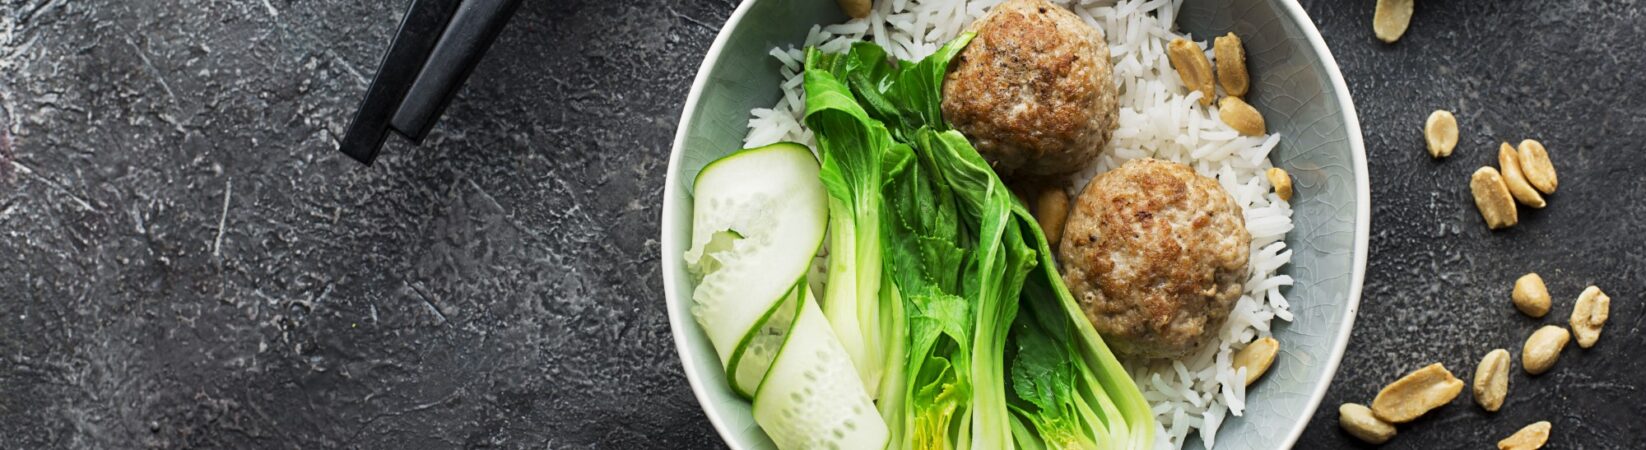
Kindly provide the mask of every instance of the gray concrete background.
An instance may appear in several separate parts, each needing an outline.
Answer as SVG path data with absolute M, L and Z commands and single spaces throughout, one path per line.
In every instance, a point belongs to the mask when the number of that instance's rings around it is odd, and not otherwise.
M 663 310 L 656 235 L 665 165 L 680 105 L 706 47 L 735 4 L 731 1 L 528 1 L 423 147 L 389 144 L 375 167 L 363 168 L 332 150 L 404 8 L 402 1 L 0 0 L 0 158 L 0 448 L 579 448 L 700 448 L 720 445 L 683 380 Z M 1646 14 L 1636 1 L 1420 3 L 1410 31 L 1398 45 L 1379 44 L 1369 30 L 1372 2 L 1304 1 L 1346 74 L 1363 122 L 1374 187 L 1372 254 L 1361 312 L 1336 380 L 1298 448 L 1355 447 L 1336 425 L 1336 404 L 1368 400 L 1401 373 L 1438 360 L 1465 377 L 1491 347 L 1512 349 L 1541 323 L 1562 323 L 1582 287 L 1597 283 L 1614 298 L 1611 322 L 1594 350 L 1568 349 L 1555 371 L 1534 379 L 1516 371 L 1503 412 L 1484 414 L 1465 397 L 1402 430 L 1388 448 L 1483 448 L 1536 419 L 1555 422 L 1551 448 L 1641 448 L 1646 445 L 1646 339 L 1641 336 L 1646 240 L 1638 226 L 1646 217 L 1645 88 Z M 1520 227 L 1487 233 L 1465 189 L 1470 171 L 1495 160 L 1496 141 L 1541 138 L 1554 156 L 1563 183 L 1546 210 L 1523 213 Z M 1465 133 L 1456 155 L 1438 163 L 1422 152 L 1421 122 L 1436 107 L 1456 111 Z M 1526 271 L 1542 272 L 1557 304 L 1541 322 L 1517 315 L 1507 302 L 1512 281 Z

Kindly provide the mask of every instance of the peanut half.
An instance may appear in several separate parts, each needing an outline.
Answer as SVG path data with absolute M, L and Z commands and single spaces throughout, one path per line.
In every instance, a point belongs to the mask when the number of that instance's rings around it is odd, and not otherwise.
M 1382 389 L 1374 399 L 1371 406 L 1372 412 L 1377 418 L 1386 422 L 1399 424 L 1412 421 L 1433 409 L 1443 406 L 1451 401 L 1462 391 L 1465 383 L 1457 378 L 1440 363 L 1435 363 L 1410 373 Z
M 1516 280 L 1512 293 L 1512 301 L 1517 310 L 1530 317 L 1540 318 L 1547 314 L 1551 308 L 1551 299 L 1544 282 L 1537 273 L 1528 273 Z
M 1451 112 L 1444 110 L 1435 110 L 1426 121 L 1424 129 L 1428 150 L 1433 158 L 1442 158 L 1449 157 L 1453 152 L 1459 137 L 1458 125 L 1455 117 Z
M 1375 417 L 1370 409 L 1363 405 L 1351 403 L 1345 403 L 1339 407 L 1340 421 L 1340 426 L 1351 435 L 1365 442 L 1372 444 L 1382 444 L 1391 439 L 1397 432 L 1394 426 Z
M 1177 37 L 1168 44 L 1167 53 L 1168 59 L 1176 70 L 1185 86 L 1192 90 L 1200 91 L 1202 95 L 1198 100 L 1203 107 L 1210 105 L 1215 95 L 1213 81 L 1214 74 L 1210 62 L 1201 48 L 1193 42 Z
M 1248 93 L 1250 81 L 1245 59 L 1245 55 L 1241 39 L 1232 32 L 1223 36 L 1215 38 L 1213 46 L 1216 65 L 1217 82 L 1223 89 L 1226 95 L 1238 97 L 1243 97 Z
M 1497 170 L 1490 167 L 1482 167 L 1473 173 L 1470 184 L 1475 203 L 1483 218 L 1490 229 L 1499 229 L 1513 226 L 1518 223 L 1517 210 L 1513 199 L 1501 175 Z
M 872 8 L 872 0 L 837 0 L 839 7 L 849 16 L 855 19 L 860 19 L 868 17 Z
M 1498 157 L 1500 170 L 1505 182 L 1506 186 L 1513 197 L 1522 204 L 1539 209 L 1546 206 L 1546 202 L 1539 193 L 1528 181 L 1522 173 L 1521 164 L 1517 155 L 1516 149 L 1505 142 L 1501 144 Z
M 1049 187 L 1042 190 L 1036 200 L 1034 215 L 1050 246 L 1055 249 L 1058 244 L 1068 215 L 1069 199 L 1067 194 L 1064 190 L 1053 187 Z
M 1553 425 L 1547 421 L 1539 421 L 1521 429 L 1509 437 L 1497 442 L 1498 450 L 1534 450 L 1542 448 L 1547 442 Z
M 1524 344 L 1522 352 L 1522 367 L 1529 375 L 1539 375 L 1551 369 L 1559 359 L 1560 353 L 1570 340 L 1570 335 L 1566 329 L 1551 325 L 1546 325 L 1533 333 Z
M 1385 43 L 1392 43 L 1398 40 L 1408 28 L 1414 8 L 1414 0 L 1378 0 L 1374 13 L 1373 29 L 1377 37 Z
M 1272 364 L 1275 359 L 1278 349 L 1278 341 L 1271 337 L 1264 337 L 1250 343 L 1233 355 L 1233 364 L 1235 368 L 1246 368 L 1245 376 L 1246 384 L 1250 385 L 1263 375 Z
M 1555 169 L 1545 147 L 1539 141 L 1528 139 L 1522 141 L 1518 147 L 1518 156 L 1523 174 L 1531 185 L 1544 194 L 1554 194 L 1559 184 Z
M 1277 195 L 1281 200 L 1289 202 L 1293 194 L 1293 184 L 1289 173 L 1283 169 L 1276 167 L 1272 167 L 1264 173 L 1273 186 Z
M 1499 410 L 1506 399 L 1509 377 L 1510 356 L 1506 349 L 1495 349 L 1485 355 L 1477 367 L 1474 375 L 1472 391 L 1475 400 L 1485 411 L 1494 412 Z
M 1248 136 L 1260 136 L 1266 132 L 1266 125 L 1263 116 L 1253 107 L 1238 97 L 1225 97 L 1219 101 L 1219 116 L 1222 121 L 1241 134 Z
M 1596 286 L 1588 286 L 1580 295 L 1574 307 L 1570 320 L 1570 326 L 1579 346 L 1586 349 L 1592 347 L 1600 336 L 1603 327 L 1609 316 L 1609 310 L 1610 298 Z

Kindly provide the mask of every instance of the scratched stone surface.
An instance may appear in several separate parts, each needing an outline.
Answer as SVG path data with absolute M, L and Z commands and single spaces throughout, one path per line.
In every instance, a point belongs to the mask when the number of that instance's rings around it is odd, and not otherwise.
M 656 235 L 668 148 L 691 77 L 733 1 L 527 1 L 423 146 L 392 142 L 374 167 L 361 167 L 333 150 L 403 10 L 404 1 L 220 0 L 0 0 L 0 448 L 712 448 L 720 445 L 681 375 L 663 309 Z M 1646 12 L 1635 2 L 1425 2 L 1403 41 L 1385 46 L 1369 32 L 1372 2 L 1303 1 L 1338 59 L 1358 106 L 1371 162 L 1374 218 L 1366 290 L 1348 354 L 1298 448 L 1358 447 L 1335 423 L 1338 403 L 1370 401 L 1380 387 L 1407 371 L 1437 360 L 1466 378 L 1484 352 L 1501 346 L 1518 355 L 1522 339 L 1541 324 L 1563 324 L 1583 286 L 1597 283 L 1614 298 L 1611 321 L 1595 349 L 1568 349 L 1553 372 L 1534 378 L 1515 371 L 1504 411 L 1488 415 L 1463 397 L 1401 430 L 1388 448 L 1481 448 L 1538 419 L 1555 423 L 1551 448 L 1639 448 L 1646 444 L 1645 308 L 1646 274 L 1646 160 L 1637 153 L 1646 138 L 1646 89 L 1634 80 L 1646 63 Z M 1495 142 L 1530 137 L 1547 144 L 1561 173 L 1561 190 L 1510 231 L 1486 232 L 1465 189 L 1469 172 L 1495 161 Z M 1434 162 L 1422 151 L 1421 122 L 1436 107 L 1455 111 L 1465 131 L 1453 158 Z M 1511 282 L 1527 270 L 1541 272 L 1557 302 L 1545 320 L 1521 317 L 1507 303 Z
M 657 225 L 668 143 L 695 67 L 731 5 L 723 3 L 528 1 L 424 146 L 390 145 L 374 167 L 361 167 L 334 149 L 403 11 L 405 1 L 0 1 L 0 91 L 11 121 L 0 199 L 0 448 L 196 448 L 707 447 L 717 442 L 681 375 L 661 300 Z

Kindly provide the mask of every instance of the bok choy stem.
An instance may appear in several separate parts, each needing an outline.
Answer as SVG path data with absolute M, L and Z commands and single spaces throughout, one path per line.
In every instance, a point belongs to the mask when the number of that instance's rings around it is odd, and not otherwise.
M 875 396 L 884 366 L 882 308 L 896 308 L 898 304 L 880 301 L 882 269 L 880 230 L 880 207 L 881 163 L 884 152 L 894 144 L 884 125 L 859 119 L 866 115 L 845 86 L 836 78 L 820 70 L 808 69 L 805 75 L 808 96 L 805 120 L 810 128 L 831 131 L 817 134 L 822 167 L 820 177 L 829 196 L 829 272 L 822 310 L 848 353 L 865 388 Z

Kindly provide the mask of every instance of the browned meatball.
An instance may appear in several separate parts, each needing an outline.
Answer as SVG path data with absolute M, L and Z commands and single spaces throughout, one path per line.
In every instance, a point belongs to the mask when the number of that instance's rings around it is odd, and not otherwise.
M 1076 201 L 1075 208 L 1066 224 L 1059 257 L 1066 284 L 1098 332 L 1117 353 L 1143 357 L 1174 357 L 1186 354 L 1219 332 L 1242 291 L 1247 276 L 1251 237 L 1244 225 L 1243 212 L 1217 181 L 1200 175 L 1184 164 L 1141 158 L 1093 178 Z
M 969 27 L 978 34 L 952 64 L 943 85 L 942 112 L 947 121 L 964 133 L 1001 175 L 1059 175 L 1077 172 L 1102 152 L 1118 121 L 1117 87 L 1112 78 L 1108 48 L 1098 32 L 1068 10 L 1041 0 L 1012 0 L 997 6 Z

